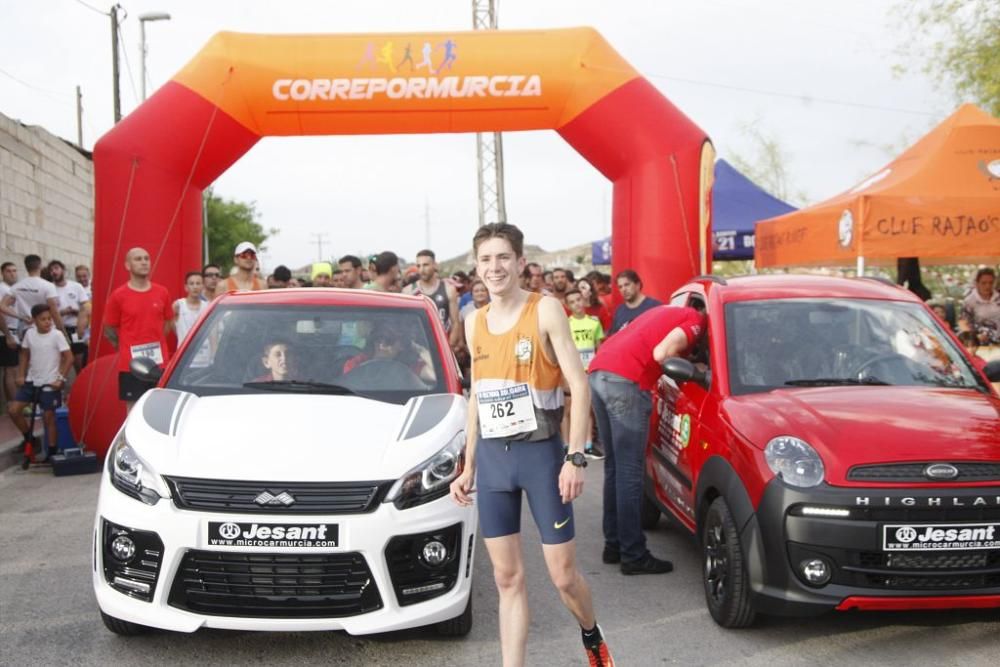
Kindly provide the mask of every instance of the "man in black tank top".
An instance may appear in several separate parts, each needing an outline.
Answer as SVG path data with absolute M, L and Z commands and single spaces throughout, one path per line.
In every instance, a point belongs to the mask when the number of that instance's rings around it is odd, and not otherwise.
M 416 265 L 419 272 L 419 280 L 404 291 L 409 294 L 422 294 L 433 301 L 442 322 L 449 335 L 449 341 L 453 350 L 460 348 L 462 343 L 461 327 L 459 322 L 458 297 L 457 292 L 454 287 L 439 278 L 435 254 L 432 250 L 425 249 L 418 252 L 416 259 Z

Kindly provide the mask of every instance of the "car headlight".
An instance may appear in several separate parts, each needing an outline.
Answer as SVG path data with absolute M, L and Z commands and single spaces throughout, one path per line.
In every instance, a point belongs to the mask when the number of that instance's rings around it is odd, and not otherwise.
M 447 494 L 451 483 L 462 472 L 464 465 L 465 432 L 459 432 L 436 454 L 408 472 L 394 483 L 386 497 L 385 502 L 392 502 L 399 509 L 405 509 L 429 502 Z
M 118 437 L 110 453 L 111 482 L 114 487 L 123 493 L 150 505 L 155 505 L 161 498 L 169 495 L 158 478 L 138 456 L 133 448 L 128 444 L 123 431 Z
M 769 468 L 787 484 L 794 487 L 807 488 L 816 486 L 824 481 L 825 470 L 822 460 L 818 454 L 809 444 L 802 440 L 791 436 L 779 436 L 769 441 L 765 449 L 765 457 Z

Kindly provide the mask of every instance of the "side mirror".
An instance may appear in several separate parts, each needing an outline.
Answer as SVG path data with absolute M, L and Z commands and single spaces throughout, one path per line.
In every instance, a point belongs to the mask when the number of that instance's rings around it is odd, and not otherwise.
M 995 359 L 985 365 L 983 372 L 990 381 L 995 383 L 1000 381 L 1000 359 Z
M 703 386 L 707 386 L 708 382 L 708 378 L 707 373 L 700 371 L 690 360 L 678 357 L 671 357 L 662 364 L 663 373 L 674 380 L 678 385 L 686 382 L 693 381 Z
M 146 357 L 135 357 L 130 362 L 129 367 L 131 375 L 139 380 L 150 383 L 154 383 L 158 381 L 164 372 L 153 360 Z

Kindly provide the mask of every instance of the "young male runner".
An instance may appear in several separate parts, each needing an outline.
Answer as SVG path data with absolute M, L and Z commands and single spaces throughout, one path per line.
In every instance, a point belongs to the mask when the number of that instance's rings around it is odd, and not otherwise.
M 576 564 L 572 500 L 582 492 L 586 459 L 583 453 L 590 402 L 586 378 L 560 302 L 520 288 L 519 279 L 525 268 L 522 232 L 512 224 L 496 223 L 482 226 L 472 239 L 478 272 L 490 291 L 491 303 L 470 315 L 464 323 L 472 354 L 472 389 L 468 415 L 465 470 L 451 485 L 451 496 L 461 505 L 471 505 L 474 479 L 478 490 L 480 526 L 492 562 L 499 595 L 500 640 L 504 667 L 524 665 L 529 619 L 524 563 L 521 552 L 520 523 L 522 491 L 526 494 L 543 543 L 543 552 L 549 574 L 565 605 L 579 622 L 590 665 L 603 667 L 614 664 L 594 615 L 591 592 Z M 563 377 L 574 395 L 569 453 L 565 455 L 559 433 L 563 407 Z

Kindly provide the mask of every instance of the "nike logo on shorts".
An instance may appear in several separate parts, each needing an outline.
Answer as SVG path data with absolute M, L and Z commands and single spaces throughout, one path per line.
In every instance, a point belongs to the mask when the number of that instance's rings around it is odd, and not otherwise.
M 561 522 L 554 522 L 554 528 L 558 530 L 565 526 L 569 521 L 570 519 L 568 516 L 566 519 Z

